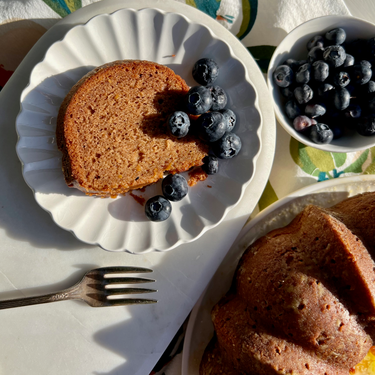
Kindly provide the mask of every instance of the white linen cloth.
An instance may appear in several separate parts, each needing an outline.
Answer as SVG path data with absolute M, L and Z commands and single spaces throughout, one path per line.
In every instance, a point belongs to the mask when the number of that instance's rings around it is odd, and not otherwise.
M 342 0 L 277 0 L 175 0 L 194 6 L 210 15 L 225 27 L 240 38 L 246 47 L 267 46 L 276 47 L 288 32 L 307 20 L 324 15 L 349 15 L 349 11 Z M 269 182 L 259 204 L 258 210 L 300 188 L 325 179 L 348 175 L 366 173 L 375 173 L 375 149 L 366 150 L 358 153 L 337 156 L 317 150 L 309 154 L 309 160 L 304 159 L 302 164 L 310 166 L 304 169 L 296 159 L 303 157 L 299 155 L 292 155 L 290 151 L 292 139 L 278 124 L 277 131 L 277 142 L 275 159 Z M 0 0 L 0 86 L 4 85 L 7 79 L 16 68 L 27 52 L 42 34 L 62 17 L 79 8 L 97 1 L 96 0 Z M 181 373 L 181 352 L 175 350 L 169 357 L 169 363 L 153 374 L 177 375 Z

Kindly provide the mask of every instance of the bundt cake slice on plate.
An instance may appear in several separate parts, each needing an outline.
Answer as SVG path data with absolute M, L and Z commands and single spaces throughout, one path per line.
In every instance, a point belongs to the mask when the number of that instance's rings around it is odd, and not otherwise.
M 88 73 L 72 88 L 62 103 L 58 116 L 56 134 L 58 147 L 63 153 L 62 166 L 66 182 L 71 187 L 75 187 L 87 194 L 114 197 L 129 190 L 138 189 L 153 183 L 162 178 L 164 172 L 175 173 L 182 172 L 203 164 L 202 160 L 208 153 L 208 145 L 196 137 L 188 136 L 178 139 L 170 135 L 166 125 L 169 115 L 182 108 L 184 98 L 189 88 L 183 79 L 167 67 L 153 62 L 127 60 L 113 62 L 99 67 Z
M 330 211 L 310 204 L 288 226 L 270 232 L 250 246 L 240 260 L 230 291 L 214 308 L 212 313 L 215 335 L 205 352 L 200 367 L 200 375 L 227 373 L 240 374 L 320 374 L 324 375 L 345 374 L 363 359 L 373 343 L 368 323 L 375 318 L 375 281 L 374 262 L 361 240 L 337 217 L 345 215 L 337 205 Z M 357 223 L 357 233 L 362 232 Z

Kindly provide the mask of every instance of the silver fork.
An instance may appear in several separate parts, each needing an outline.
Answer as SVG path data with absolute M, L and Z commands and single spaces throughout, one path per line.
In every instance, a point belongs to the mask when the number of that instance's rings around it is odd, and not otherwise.
M 39 296 L 0 301 L 0 309 L 4 309 L 52 302 L 76 299 L 84 300 L 88 304 L 93 307 L 119 306 L 135 304 L 139 304 L 156 303 L 157 301 L 153 299 L 129 298 L 122 297 L 120 298 L 110 298 L 114 296 L 120 296 L 130 294 L 136 294 L 156 292 L 156 290 L 143 288 L 130 288 L 116 287 L 122 284 L 133 284 L 155 282 L 151 279 L 136 277 L 124 277 L 125 274 L 134 273 L 144 273 L 153 272 L 152 270 L 140 267 L 104 267 L 88 271 L 78 283 L 71 287 L 58 292 Z M 121 277 L 106 277 L 114 274 L 121 274 Z M 110 286 L 115 286 L 115 288 L 110 288 Z

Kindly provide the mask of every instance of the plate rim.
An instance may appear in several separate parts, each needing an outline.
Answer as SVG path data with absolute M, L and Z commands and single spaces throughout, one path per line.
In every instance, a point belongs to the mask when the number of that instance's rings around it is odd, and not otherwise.
M 264 120 L 264 115 L 261 108 L 259 91 L 257 85 L 250 76 L 248 68 L 231 44 L 222 35 L 218 35 L 209 25 L 193 20 L 184 14 L 162 9 L 158 7 L 143 6 L 138 9 L 134 7 L 122 8 L 117 9 L 111 12 L 104 12 L 93 16 L 83 23 L 77 24 L 70 28 L 62 37 L 55 41 L 48 47 L 43 56 L 33 67 L 29 76 L 27 84 L 22 91 L 20 97 L 20 110 L 16 118 L 16 129 L 17 135 L 16 152 L 22 166 L 22 175 L 24 180 L 31 190 L 38 205 L 50 215 L 56 225 L 72 234 L 83 243 L 97 246 L 109 252 L 127 252 L 133 254 L 144 254 L 152 252 L 165 252 L 173 249 L 183 244 L 193 242 L 205 233 L 220 224 L 231 210 L 239 204 L 243 197 L 246 189 L 253 180 L 257 171 L 258 160 L 263 148 L 262 130 L 265 125 Z M 171 13 L 184 18 L 188 23 L 198 25 L 204 28 L 210 33 L 213 38 L 219 40 L 227 46 L 231 57 L 237 60 L 244 68 L 244 75 L 246 80 L 253 89 L 255 93 L 255 98 L 254 105 L 259 115 L 259 126 L 256 132 L 259 147 L 251 162 L 254 171 L 248 181 L 241 186 L 241 192 L 237 200 L 234 204 L 227 206 L 220 219 L 216 222 L 209 225 L 205 225 L 199 233 L 191 238 L 183 239 L 179 239 L 172 245 L 167 245 L 160 249 L 156 249 L 152 244 L 141 250 L 130 250 L 124 247 L 124 243 L 121 248 L 111 249 L 106 248 L 99 242 L 83 239 L 77 235 L 74 229 L 63 226 L 56 221 L 53 212 L 43 206 L 37 197 L 36 191 L 26 180 L 24 172 L 25 164 L 18 152 L 18 146 L 21 138 L 18 128 L 18 120 L 20 115 L 24 110 L 23 105 L 23 101 L 27 95 L 35 86 L 31 90 L 31 79 L 36 68 L 45 61 L 50 50 L 54 45 L 62 42 L 73 29 L 82 28 L 95 19 L 101 17 L 108 17 L 120 12 L 125 11 L 141 12 L 146 10 L 157 11 L 164 15 Z M 224 36 L 237 38 L 223 27 L 219 25 L 226 35 Z M 253 60 L 253 57 L 246 50 L 248 60 Z M 196 12 L 203 13 L 195 9 Z M 244 49 L 247 48 L 241 44 Z M 190 10 L 191 6 L 187 6 Z M 263 75 L 262 78 L 265 82 Z
M 308 196 L 320 191 L 325 190 L 343 185 L 352 184 L 373 184 L 375 189 L 375 175 L 361 175 L 341 177 L 312 184 L 298 189 L 273 203 L 260 212 L 243 227 L 228 253 L 236 252 L 238 259 L 245 249 L 239 249 L 248 232 L 255 227 L 271 213 L 286 204 L 290 204 L 295 200 L 299 198 Z M 191 349 L 192 339 L 194 333 L 195 325 L 201 314 L 201 310 L 205 299 L 210 292 L 212 285 L 212 281 L 218 271 L 216 271 L 213 277 L 208 283 L 206 287 L 190 314 L 185 334 L 184 346 L 182 352 L 181 371 L 181 375 L 199 375 L 191 372 L 189 365 Z M 224 258 L 218 269 L 227 261 Z M 222 296 L 228 291 L 224 290 Z

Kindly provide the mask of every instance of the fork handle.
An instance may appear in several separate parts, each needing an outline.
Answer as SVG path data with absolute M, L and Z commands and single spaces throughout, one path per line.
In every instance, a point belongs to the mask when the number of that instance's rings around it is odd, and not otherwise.
M 39 304 L 75 299 L 80 298 L 73 294 L 72 289 L 68 289 L 57 293 L 52 293 L 39 296 L 31 297 L 27 297 L 15 299 L 0 301 L 0 309 L 5 309 L 25 306 Z

